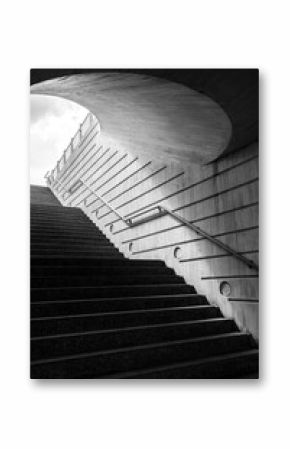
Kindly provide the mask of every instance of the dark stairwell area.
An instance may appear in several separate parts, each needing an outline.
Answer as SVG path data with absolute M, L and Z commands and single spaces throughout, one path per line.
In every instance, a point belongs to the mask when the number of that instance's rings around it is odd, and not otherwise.
M 157 260 L 131 260 L 125 258 L 79 208 L 63 207 L 48 188 L 31 185 L 31 378 L 238 378 L 258 376 L 258 350 L 250 334 L 239 331 L 233 320 L 224 318 L 218 308 L 209 304 L 205 296 L 200 295 L 162 262 Z

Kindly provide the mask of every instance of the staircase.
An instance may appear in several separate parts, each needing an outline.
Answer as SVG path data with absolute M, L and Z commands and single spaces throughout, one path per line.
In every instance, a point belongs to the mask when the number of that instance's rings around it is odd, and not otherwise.
M 238 330 L 234 321 L 223 317 L 218 308 L 209 304 L 204 296 L 200 295 L 162 262 L 149 260 L 128 260 L 122 255 L 85 215 L 79 208 L 64 208 L 47 188 L 35 186 L 31 188 L 31 378 L 232 378 L 257 377 L 258 367 L 258 351 L 251 336 Z

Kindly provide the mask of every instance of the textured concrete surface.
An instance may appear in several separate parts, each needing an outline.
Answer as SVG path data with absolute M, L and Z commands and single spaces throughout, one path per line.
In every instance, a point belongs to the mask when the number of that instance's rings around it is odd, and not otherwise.
M 180 84 L 149 76 L 124 73 L 94 73 L 88 74 L 76 75 L 49 80 L 32 86 L 31 92 L 35 94 L 44 94 L 62 97 L 80 104 L 96 115 L 100 122 L 103 137 L 106 137 L 135 154 L 145 153 L 157 158 L 165 160 L 169 157 L 175 160 L 205 164 L 215 159 L 227 148 L 231 138 L 232 130 L 231 122 L 227 115 L 217 103 L 207 96 Z

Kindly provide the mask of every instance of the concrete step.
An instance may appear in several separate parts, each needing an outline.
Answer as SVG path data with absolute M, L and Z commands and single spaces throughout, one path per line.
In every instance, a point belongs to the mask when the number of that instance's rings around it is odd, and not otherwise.
M 41 244 L 43 243 L 48 244 L 56 244 L 60 243 L 71 244 L 75 243 L 78 244 L 88 243 L 89 244 L 94 243 L 105 242 L 109 244 L 113 244 L 105 236 L 101 234 L 97 234 L 93 236 L 75 236 L 65 235 L 61 236 L 57 235 L 46 235 L 44 239 L 43 235 L 36 234 L 38 235 L 32 234 L 30 240 L 32 243 Z
M 84 258 L 79 255 L 69 256 L 46 256 L 40 255 L 38 256 L 31 256 L 31 266 L 50 266 L 55 267 L 64 266 L 66 267 L 70 266 L 95 267 L 100 267 L 100 266 L 109 268 L 112 267 L 150 267 L 155 269 L 155 267 L 166 267 L 163 261 L 154 260 L 136 259 L 130 259 L 110 258 L 105 262 L 102 257 L 92 256 Z
M 99 237 L 94 240 L 70 239 L 72 240 L 66 241 L 63 239 L 54 240 L 54 239 L 42 241 L 36 240 L 34 239 L 30 241 L 30 246 L 32 246 L 36 248 L 39 247 L 47 248 L 58 247 L 64 247 L 64 249 L 68 249 L 72 247 L 91 246 L 95 246 L 114 247 L 112 243 L 107 239 L 100 237 Z
M 102 240 L 109 241 L 104 234 L 97 230 L 98 229 L 85 232 L 75 232 L 71 230 L 67 229 L 59 231 L 56 232 L 51 230 L 47 232 L 37 231 L 33 231 L 30 235 L 31 240 L 49 241 L 76 240 L 81 241 Z
M 74 217 L 60 218 L 62 217 L 56 218 L 53 217 L 49 218 L 44 217 L 42 218 L 36 218 L 32 215 L 30 218 L 30 225 L 35 228 L 37 227 L 41 227 L 45 228 L 51 225 L 54 226 L 59 227 L 61 226 L 66 227 L 75 226 L 82 227 L 82 226 L 89 227 L 87 226 L 94 227 L 97 231 L 98 229 L 93 222 L 86 217 Z
M 144 274 L 144 275 L 153 273 L 157 276 L 167 274 L 174 274 L 173 270 L 165 266 L 155 266 L 154 263 L 151 265 L 136 265 L 120 264 L 116 265 L 115 263 L 110 266 L 99 264 L 98 266 L 90 265 L 85 266 L 79 265 L 45 266 L 31 265 L 31 277 L 35 277 L 39 276 L 43 277 L 56 276 L 62 277 L 63 276 L 72 276 L 105 275 L 109 273 L 111 276 L 116 275 L 124 276 L 128 277 L 140 274 Z
M 167 295 L 145 296 L 126 298 L 127 297 L 107 298 L 103 298 L 95 299 L 95 298 L 75 300 L 43 301 L 35 302 L 31 304 L 31 318 L 43 317 L 66 316 L 70 315 L 89 314 L 118 311 L 142 310 L 156 308 L 193 306 L 194 305 L 209 305 L 205 297 L 206 296 L 195 294 L 187 294 L 183 295 Z
M 67 222 L 72 221 L 70 222 L 78 221 L 82 222 L 87 221 L 92 222 L 88 218 L 84 213 L 80 211 L 78 214 L 78 212 L 68 213 L 67 211 L 63 212 L 51 213 L 52 212 L 47 213 L 43 213 L 32 211 L 31 210 L 30 219 L 32 221 L 39 222 L 46 222 L 47 220 L 53 222 L 53 221 L 57 222 L 64 221 L 62 222 Z
M 31 288 L 59 287 L 99 286 L 106 285 L 124 285 L 167 284 L 178 284 L 182 283 L 182 278 L 173 274 L 155 274 L 152 269 L 152 273 L 142 274 L 130 274 L 130 276 L 118 275 L 111 276 L 113 275 L 109 271 L 105 274 L 100 275 L 98 272 L 93 275 L 87 275 L 47 276 L 31 277 Z
M 40 203 L 31 203 L 30 206 L 30 210 L 36 213 L 38 213 L 36 212 L 48 214 L 46 213 L 52 213 L 56 212 L 63 213 L 67 214 L 75 212 L 84 213 L 81 208 L 75 207 L 66 207 L 59 203 L 60 204 L 52 204 L 48 205 L 46 204 L 44 205 Z
M 30 247 L 32 252 L 47 251 L 49 252 L 57 250 L 59 252 L 66 254 L 66 252 L 85 251 L 102 251 L 107 252 L 112 250 L 117 251 L 119 250 L 113 246 L 110 242 L 101 241 L 97 243 L 72 243 L 66 244 L 61 242 L 57 243 L 33 243 L 32 241 Z
M 51 251 L 64 254 L 74 252 L 89 252 L 93 251 L 95 252 L 99 252 L 104 250 L 104 254 L 111 251 L 115 252 L 119 252 L 117 248 L 115 248 L 112 244 L 105 242 L 94 243 L 90 244 L 87 243 L 83 244 L 73 243 L 75 244 L 66 244 L 62 243 L 56 244 L 39 244 L 31 243 L 30 247 L 32 252 L 40 253 L 40 252 L 44 251 L 44 254 Z
M 37 227 L 35 226 L 31 228 L 30 236 L 43 236 L 44 239 L 46 235 L 47 236 L 55 237 L 58 236 L 71 236 L 69 235 L 77 236 L 81 238 L 86 238 L 86 236 L 93 237 L 100 236 L 105 237 L 105 235 L 93 225 L 92 226 L 86 227 L 76 228 L 72 226 L 66 227 L 62 227 L 54 228 L 50 226 L 46 227 Z
M 66 250 L 54 248 L 48 249 L 33 249 L 33 247 L 29 253 L 33 256 L 41 255 L 44 256 L 48 255 L 49 256 L 58 256 L 56 255 L 71 257 L 79 255 L 85 258 L 87 256 L 92 256 L 99 257 L 103 256 L 110 257 L 110 256 L 115 257 L 123 257 L 116 248 L 99 249 L 89 248 L 85 249 L 81 249 L 75 248 L 77 249 Z
M 210 335 L 217 335 L 223 333 L 235 332 L 237 329 L 235 323 L 231 320 L 223 318 L 215 318 L 196 321 L 177 322 L 153 325 L 148 325 L 136 327 L 131 327 L 102 331 L 96 331 L 76 333 L 61 335 L 55 335 L 51 337 L 36 337 L 31 340 L 31 357 L 34 361 L 39 359 L 57 357 L 118 348 L 176 340 L 200 337 Z
M 178 284 L 161 284 L 157 285 L 151 284 L 127 285 L 129 284 L 117 285 L 111 285 L 111 284 L 99 286 L 60 287 L 31 288 L 31 301 L 38 301 L 45 300 L 43 301 L 55 300 L 97 298 L 106 298 L 122 296 L 123 297 L 161 295 L 191 293 L 196 293 L 193 287 L 182 283 Z
M 32 234 L 35 231 L 48 232 L 50 233 L 62 231 L 68 231 L 72 232 L 73 231 L 84 234 L 88 231 L 96 232 L 97 235 L 100 232 L 92 222 L 82 223 L 73 222 L 69 223 L 63 222 L 59 223 L 55 222 L 51 223 L 44 222 L 46 223 L 34 222 L 36 223 L 31 223 L 30 230 Z
M 31 337 L 42 336 L 49 336 L 74 332 L 79 332 L 121 328 L 125 327 L 150 325 L 163 323 L 216 318 L 221 317 L 221 313 L 217 307 L 206 305 L 200 306 L 192 306 L 157 308 L 114 312 L 107 312 L 91 314 L 65 315 L 61 315 L 54 317 L 49 317 L 33 318 L 31 321 Z
M 53 218 L 57 219 L 60 218 L 66 219 L 75 218 L 84 218 L 88 219 L 87 215 L 80 209 L 62 208 L 56 208 L 54 209 L 50 208 L 49 210 L 45 209 L 41 210 L 39 209 L 31 208 L 30 210 L 31 218 L 37 218 L 35 219 L 41 218 L 39 219 L 46 218 L 50 219 Z
M 158 365 L 154 368 L 118 373 L 114 375 L 107 375 L 106 378 L 159 379 L 213 379 L 258 378 L 259 360 L 259 354 L 257 349 L 242 351 L 194 360 L 162 366 Z
M 87 353 L 36 361 L 32 363 L 31 368 L 32 378 L 90 378 L 101 377 L 124 371 L 143 369 L 149 366 L 155 366 L 162 360 L 164 364 L 169 364 L 188 361 L 193 359 L 202 358 L 241 351 L 248 349 L 250 342 L 250 335 L 238 332 L 181 340 L 144 345 L 137 345 L 132 347 Z
M 31 216 L 40 217 L 62 217 L 66 218 L 71 217 L 87 217 L 85 213 L 79 208 L 63 207 L 41 207 L 38 205 L 35 207 L 33 204 L 30 209 Z

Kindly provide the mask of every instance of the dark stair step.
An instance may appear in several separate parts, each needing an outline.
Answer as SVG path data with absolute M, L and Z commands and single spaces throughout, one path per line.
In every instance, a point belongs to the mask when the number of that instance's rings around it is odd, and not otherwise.
M 114 286 L 109 284 L 96 287 L 95 286 L 89 287 L 90 286 L 72 287 L 40 288 L 31 288 L 31 300 L 36 301 L 47 300 L 45 301 L 63 299 L 61 300 L 71 299 L 99 298 L 125 296 L 125 297 L 140 296 L 169 294 L 196 293 L 193 287 L 182 283 L 184 284 L 162 284 L 156 285 L 152 284 L 136 285 L 120 285 Z
M 42 213 L 31 210 L 30 213 L 30 219 L 31 221 L 40 222 L 46 223 L 47 221 L 56 222 L 69 222 L 73 223 L 75 220 L 88 223 L 92 223 L 92 222 L 83 212 L 77 213 L 71 213 L 71 214 L 66 211 L 62 213 Z
M 87 217 L 82 210 L 79 209 L 73 210 L 70 208 L 50 208 L 49 210 L 45 209 L 36 208 L 32 207 L 30 210 L 30 213 L 31 217 L 36 218 L 41 218 L 39 219 L 45 218 L 52 219 L 50 218 L 63 219 L 61 218 L 67 219 L 82 218 Z
M 41 210 L 30 209 L 30 214 L 31 218 L 40 219 L 40 220 L 44 219 L 48 219 L 50 220 L 54 219 L 56 220 L 85 219 L 89 222 L 92 222 L 91 221 L 85 213 L 81 210 L 72 211 L 70 208 L 66 208 L 62 209 L 56 208 L 57 209 Z
M 71 225 L 79 226 L 80 227 L 84 225 L 87 226 L 95 226 L 92 220 L 85 215 L 84 214 L 80 215 L 72 215 L 64 214 L 63 216 L 59 215 L 49 215 L 51 214 L 45 215 L 37 215 L 31 212 L 30 217 L 30 223 L 36 225 L 43 225 L 45 228 L 49 224 L 59 226 L 63 224 L 70 226 Z
M 96 243 L 107 242 L 108 244 L 112 244 L 109 239 L 108 239 L 103 235 L 99 235 L 97 234 L 93 236 L 87 236 L 85 233 L 84 236 L 70 236 L 62 235 L 64 236 L 52 235 L 38 235 L 32 234 L 30 240 L 33 243 L 40 244 L 44 242 L 47 244 L 52 244 L 52 243 L 56 244 L 60 243 L 69 244 L 77 243 L 75 244 L 81 244 L 88 243 L 86 244 Z
M 52 317 L 60 315 L 73 315 L 98 313 L 118 311 L 145 309 L 160 308 L 196 305 L 208 305 L 208 303 L 205 296 L 196 294 L 189 294 L 185 295 L 178 295 L 144 296 L 129 298 L 111 298 L 91 299 L 48 301 L 44 301 L 36 302 L 31 304 L 31 318 L 44 317 Z
M 73 233 L 64 233 L 62 234 L 59 233 L 55 234 L 42 234 L 41 240 L 39 233 L 34 233 L 30 234 L 30 241 L 35 243 L 52 244 L 57 244 L 60 242 L 66 242 L 70 244 L 74 243 L 74 242 L 86 244 L 85 243 L 89 244 L 93 241 L 98 242 L 111 243 L 111 241 L 101 234 L 86 232 L 82 235 Z
M 37 266 L 41 267 L 48 266 L 52 266 L 56 267 L 76 265 L 77 264 L 84 267 L 88 266 L 95 267 L 100 266 L 98 265 L 109 266 L 111 263 L 114 267 L 118 263 L 122 265 L 122 262 L 127 261 L 121 254 L 113 257 L 111 256 L 99 256 L 95 254 L 93 255 L 86 255 L 86 258 L 82 255 L 77 254 L 73 254 L 65 256 L 61 255 L 47 255 L 40 254 L 36 255 L 31 255 L 30 262 L 31 260 L 31 266 Z
M 36 337 L 31 340 L 31 356 L 32 360 L 70 355 L 131 346 L 156 343 L 166 341 L 185 339 L 217 334 L 235 332 L 237 329 L 235 323 L 231 320 L 223 318 L 218 318 L 196 321 L 191 321 L 132 327 L 102 331 L 97 331 L 59 335 L 48 337 Z
M 99 236 L 93 240 L 83 239 L 76 239 L 76 238 L 68 240 L 62 239 L 54 240 L 56 239 L 46 239 L 42 241 L 32 238 L 30 241 L 30 246 L 36 248 L 40 247 L 45 249 L 62 247 L 67 250 L 71 248 L 88 247 L 98 247 L 96 246 L 105 247 L 111 247 L 116 248 L 109 240 Z
M 62 221 L 58 222 L 56 221 L 49 223 L 45 221 L 41 222 L 39 221 L 30 223 L 30 228 L 31 232 L 39 230 L 43 232 L 48 231 L 58 231 L 67 229 L 71 231 L 73 230 L 83 232 L 87 231 L 85 230 L 98 232 L 94 223 L 88 220 L 81 222 L 76 222 L 72 220 L 66 221 L 68 222 Z
M 52 216 L 63 217 L 86 216 L 82 209 L 78 208 L 71 207 L 59 206 L 52 207 L 42 206 L 38 204 L 31 204 L 30 209 L 30 213 L 36 216 Z
M 32 211 L 31 210 L 30 218 L 30 222 L 43 223 L 47 223 L 48 221 L 52 223 L 59 223 L 63 222 L 68 223 L 75 223 L 73 222 L 82 223 L 92 223 L 92 221 L 84 214 L 75 214 L 77 213 L 71 214 L 66 213 L 62 214 L 52 214 L 50 213 L 46 214 L 36 213 Z
M 63 250 L 64 252 L 71 251 L 96 250 L 100 250 L 104 249 L 104 251 L 110 250 L 119 251 L 116 247 L 109 242 L 103 241 L 97 242 L 86 242 L 80 243 L 76 242 L 70 243 L 59 242 L 55 243 L 39 243 L 31 242 L 30 248 L 34 251 L 51 250 L 56 250 L 60 251 Z
M 102 232 L 97 229 L 76 230 L 68 227 L 55 230 L 50 227 L 45 229 L 38 228 L 31 230 L 30 236 L 33 237 L 44 238 L 42 239 L 49 238 L 61 238 L 65 237 L 86 239 L 87 238 L 102 237 L 107 238 Z
M 30 209 L 31 213 L 35 214 L 46 215 L 71 216 L 78 215 L 82 216 L 86 216 L 86 215 L 83 210 L 77 207 L 68 207 L 64 206 L 58 207 L 60 206 L 52 207 L 42 206 L 39 204 L 31 204 Z
M 32 241 L 30 247 L 33 252 L 45 250 L 44 251 L 52 250 L 63 251 L 63 253 L 69 252 L 80 251 L 88 251 L 95 250 L 107 252 L 108 250 L 113 251 L 118 251 L 118 249 L 113 246 L 110 242 L 100 241 L 101 242 L 87 243 L 72 243 L 66 244 L 61 242 L 55 243 L 33 243 Z
M 105 274 L 101 275 L 98 272 L 93 275 L 54 276 L 46 277 L 31 277 L 31 288 L 60 287 L 98 286 L 107 285 L 126 285 L 155 284 L 179 284 L 182 282 L 182 278 L 173 274 L 160 274 L 156 275 L 152 269 L 152 273 L 145 274 L 130 274 L 130 276 L 118 275 L 113 276 L 109 271 Z
M 139 326 L 171 322 L 197 320 L 221 317 L 220 310 L 216 307 L 208 305 L 196 306 L 156 308 L 141 310 L 135 310 L 116 312 L 110 312 L 91 314 L 85 314 L 50 317 L 33 318 L 31 321 L 31 337 L 54 335 L 75 332 L 93 331 L 133 326 Z
M 119 256 L 123 257 L 116 248 L 109 248 L 104 249 L 92 248 L 83 249 L 79 248 L 68 250 L 56 249 L 58 248 L 44 249 L 39 248 L 37 249 L 31 249 L 30 254 L 33 256 L 41 255 L 44 256 L 48 255 L 49 256 L 58 256 L 56 255 L 71 257 L 76 256 L 80 256 L 84 258 L 87 256 L 90 257 L 99 257 L 103 256 L 110 257 L 108 256 L 117 257 Z
M 128 276 L 142 274 L 144 275 L 153 273 L 157 276 L 167 274 L 175 274 L 173 270 L 165 266 L 155 266 L 147 265 L 139 266 L 124 264 L 118 264 L 120 265 L 113 264 L 110 266 L 103 266 L 99 264 L 98 266 L 83 266 L 79 265 L 63 266 L 39 266 L 31 265 L 31 277 L 36 277 L 41 276 L 45 277 L 52 276 L 79 276 L 86 275 L 84 276 L 95 275 L 105 275 L 109 272 L 111 276 L 116 275 Z
M 48 221 L 55 222 L 72 222 L 76 221 L 92 223 L 92 221 L 83 213 L 78 214 L 76 213 L 70 214 L 66 212 L 67 213 L 35 213 L 34 211 L 30 211 L 30 220 L 32 220 L 38 222 L 44 222 L 44 223 Z
M 154 379 L 219 379 L 252 378 L 258 378 L 259 360 L 259 354 L 257 348 L 244 351 L 236 352 L 228 354 L 208 357 L 202 359 L 194 360 L 162 366 L 158 366 L 154 368 L 119 373 L 111 376 L 107 374 L 106 378 L 113 378 Z
M 33 362 L 31 366 L 31 378 L 90 378 L 101 377 L 120 372 L 145 368 L 149 366 L 155 366 L 161 362 L 167 364 L 181 362 L 191 359 L 203 358 L 221 354 L 231 353 L 235 351 L 242 351 L 248 349 L 251 341 L 249 335 L 244 333 L 236 332 L 212 336 L 158 343 L 97 352 L 37 361 Z
M 51 218 L 53 219 L 43 218 L 44 219 L 34 218 L 33 215 L 30 219 L 30 225 L 32 229 L 41 227 L 42 228 L 52 227 L 55 228 L 62 228 L 71 227 L 78 228 L 87 227 L 95 228 L 95 226 L 88 218 L 84 217 L 75 218 L 61 219 L 57 219 Z
M 31 235 L 30 242 L 34 244 L 41 244 L 43 243 L 47 245 L 69 244 L 75 244 L 79 245 L 82 244 L 86 245 L 95 244 L 99 244 L 114 245 L 111 241 L 103 236 L 99 235 L 88 235 L 84 237 L 75 235 L 51 236 L 44 236 L 41 238 L 36 235 Z
M 98 267 L 100 266 L 109 268 L 114 266 L 129 267 L 153 267 L 151 268 L 160 267 L 166 267 L 163 261 L 140 259 L 124 259 L 114 258 L 104 261 L 100 256 L 99 258 L 95 256 L 84 258 L 81 256 L 66 257 L 62 256 L 45 256 L 42 255 L 38 256 L 31 256 L 31 264 L 39 266 L 52 266 L 56 267 L 61 266 L 73 266 L 77 265 L 82 266 Z

